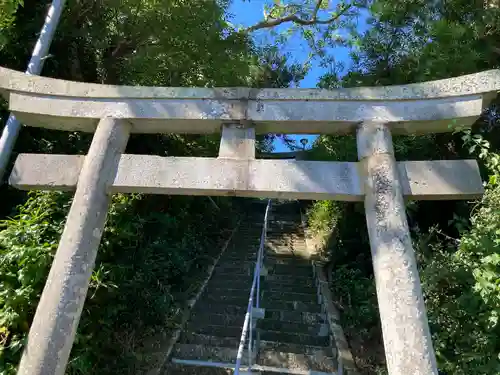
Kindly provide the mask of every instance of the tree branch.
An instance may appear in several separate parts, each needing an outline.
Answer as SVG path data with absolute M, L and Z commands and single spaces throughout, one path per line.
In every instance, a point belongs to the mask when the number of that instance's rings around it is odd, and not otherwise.
M 336 15 L 330 18 L 322 20 L 317 19 L 317 15 L 319 11 L 321 4 L 322 0 L 318 0 L 312 14 L 312 17 L 309 19 L 304 19 L 299 17 L 295 14 L 293 14 L 283 17 L 275 19 L 270 19 L 268 18 L 255 24 L 255 25 L 248 27 L 244 32 L 249 33 L 261 29 L 272 28 L 288 22 L 294 23 L 302 26 L 319 25 L 330 24 L 336 21 L 348 11 L 351 7 L 352 9 L 353 3 L 343 7 Z
M 312 19 L 313 20 L 317 20 L 317 15 L 320 9 L 322 2 L 322 0 L 317 0 L 317 2 L 313 12 Z

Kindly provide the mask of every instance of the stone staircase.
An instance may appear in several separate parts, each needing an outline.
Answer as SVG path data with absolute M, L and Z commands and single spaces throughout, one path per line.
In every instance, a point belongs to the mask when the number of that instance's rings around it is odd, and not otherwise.
M 290 373 L 335 373 L 337 368 L 336 358 L 330 346 L 328 326 L 317 300 L 316 284 L 307 251 L 300 219 L 300 210 L 296 202 L 273 205 L 269 222 L 264 263 L 267 275 L 261 278 L 261 307 L 265 309 L 265 318 L 258 320 L 254 334 L 257 338 L 257 351 L 254 360 L 263 374 Z M 165 374 L 221 375 L 233 372 L 222 367 L 235 364 L 239 342 L 246 312 L 263 221 L 265 204 L 257 204 L 252 213 L 244 221 L 215 268 L 204 292 L 193 308 L 189 321 L 172 351 L 172 363 L 167 365 Z M 249 362 L 246 349 L 242 361 L 242 368 Z M 220 367 L 206 367 L 204 361 Z

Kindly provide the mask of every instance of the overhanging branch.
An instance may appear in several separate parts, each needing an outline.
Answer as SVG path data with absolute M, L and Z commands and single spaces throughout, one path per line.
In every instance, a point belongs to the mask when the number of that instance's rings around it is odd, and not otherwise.
M 286 23 L 292 23 L 303 26 L 319 25 L 323 25 L 330 24 L 335 22 L 348 11 L 352 8 L 353 4 L 349 4 L 343 7 L 336 15 L 326 19 L 318 19 L 318 12 L 319 12 L 322 0 L 318 0 L 312 13 L 311 17 L 307 19 L 297 16 L 297 12 L 283 17 L 277 18 L 268 17 L 252 26 L 248 27 L 244 32 L 249 33 L 261 29 L 272 28 L 280 25 Z

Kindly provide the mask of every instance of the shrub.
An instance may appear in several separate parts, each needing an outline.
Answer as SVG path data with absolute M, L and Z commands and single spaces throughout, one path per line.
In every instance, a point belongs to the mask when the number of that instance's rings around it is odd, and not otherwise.
M 141 361 L 142 339 L 157 331 L 167 332 L 173 323 L 172 319 L 186 297 L 196 288 L 200 272 L 218 251 L 224 227 L 232 226 L 230 200 L 222 199 L 217 202 L 222 212 L 214 212 L 213 207 L 207 199 L 202 197 L 167 197 L 117 194 L 113 197 L 90 285 L 67 372 L 73 374 L 137 373 Z M 52 261 L 71 201 L 70 195 L 63 193 L 39 192 L 30 194 L 28 201 L 18 209 L 18 216 L 0 223 L 3 229 L 0 234 L 0 375 L 14 374 L 33 315 Z M 227 211 L 228 216 L 220 215 Z

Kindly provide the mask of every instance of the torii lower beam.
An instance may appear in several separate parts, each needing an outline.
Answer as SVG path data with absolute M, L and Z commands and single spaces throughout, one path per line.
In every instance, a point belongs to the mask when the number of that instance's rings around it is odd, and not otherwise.
M 363 173 L 360 162 L 335 162 L 251 159 L 231 159 L 184 157 L 166 157 L 123 154 L 120 159 L 116 176 L 108 188 L 110 193 L 135 193 L 185 195 L 230 196 L 270 198 L 352 201 L 364 201 L 366 188 L 363 183 Z M 409 161 L 396 163 L 405 198 L 411 200 L 439 200 L 472 199 L 481 197 L 484 191 L 476 160 L 449 160 L 445 161 Z M 22 190 L 75 190 L 86 156 L 71 155 L 19 154 L 9 180 L 11 185 Z

